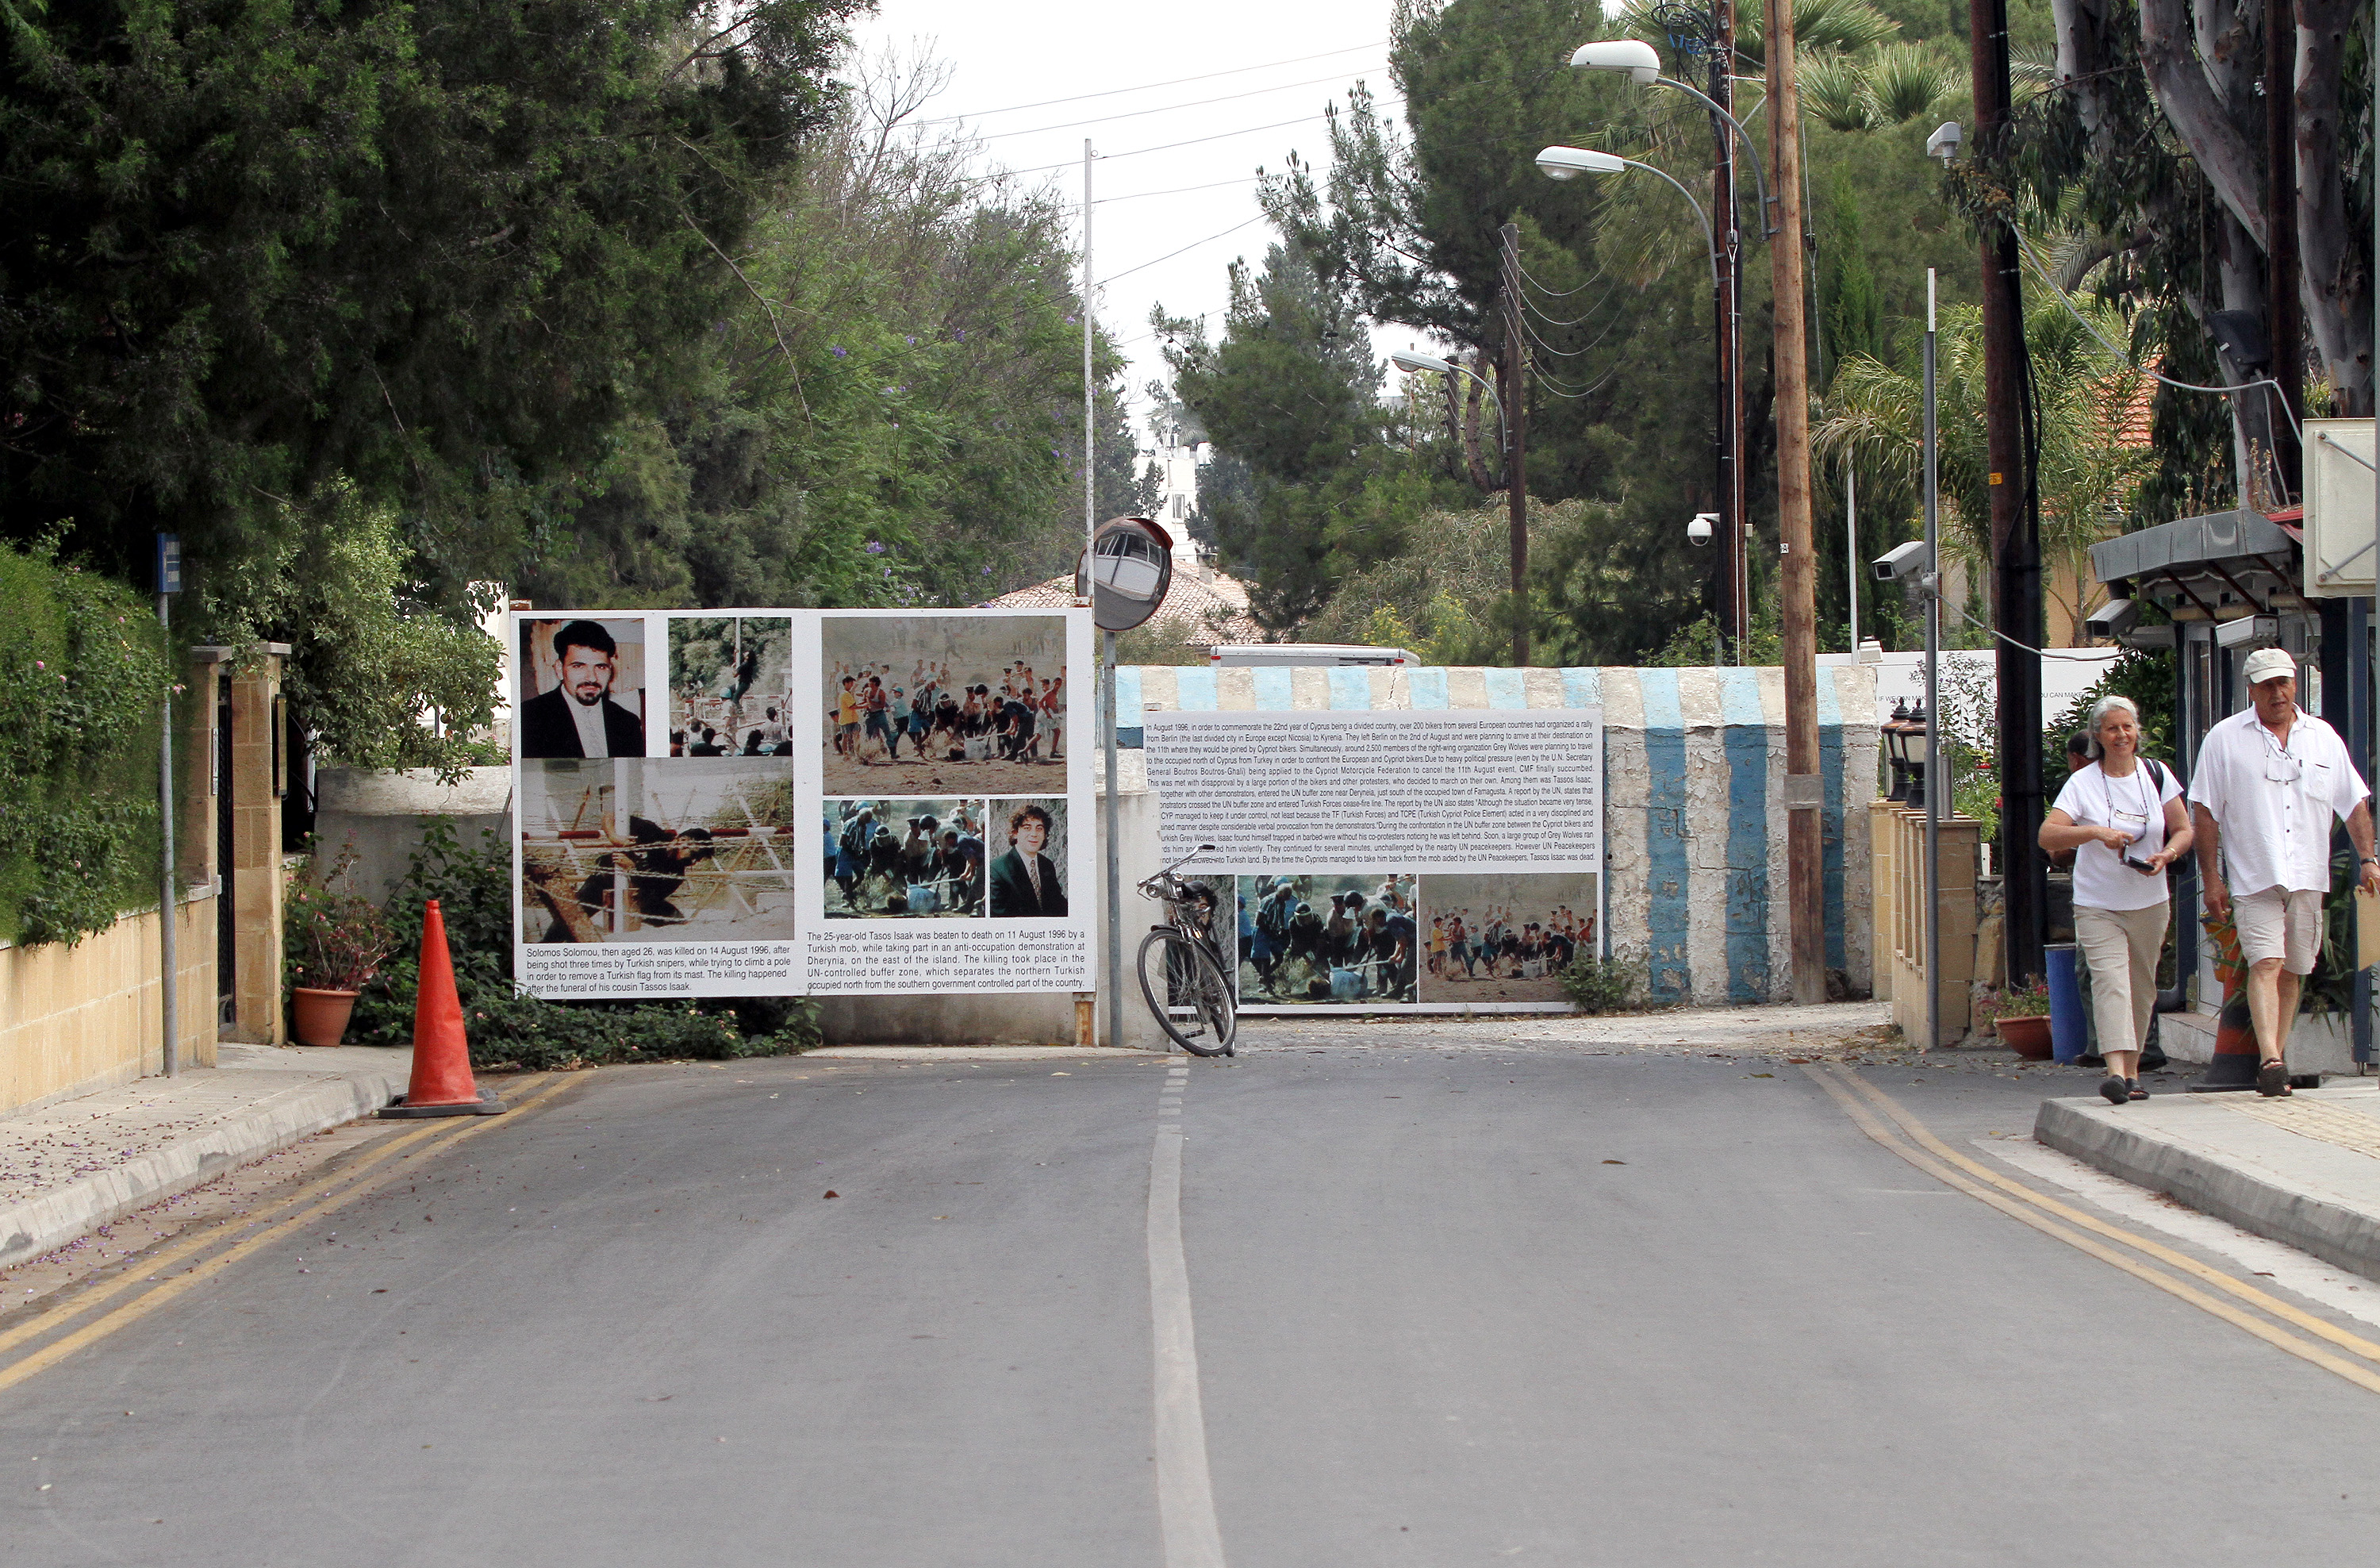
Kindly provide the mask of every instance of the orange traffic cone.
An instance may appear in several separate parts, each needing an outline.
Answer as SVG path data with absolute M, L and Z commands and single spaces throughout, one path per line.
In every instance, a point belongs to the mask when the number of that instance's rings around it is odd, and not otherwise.
M 411 1075 L 407 1094 L 379 1112 L 382 1117 L 401 1118 L 500 1113 L 504 1108 L 491 1091 L 478 1089 L 469 1064 L 468 1042 L 440 906 L 434 898 L 427 903 L 420 950 Z

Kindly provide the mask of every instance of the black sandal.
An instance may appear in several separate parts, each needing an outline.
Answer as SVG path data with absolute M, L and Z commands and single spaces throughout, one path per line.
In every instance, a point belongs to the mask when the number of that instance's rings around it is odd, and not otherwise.
M 2138 1078 L 2130 1078 L 2126 1080 L 2128 1091 L 2128 1100 L 2134 1101 L 2144 1101 L 2150 1098 L 2148 1091 L 2142 1086 Z
M 2103 1082 L 2098 1092 L 2112 1104 L 2120 1105 L 2126 1103 L 2131 1095 L 2127 1080 L 2119 1076 L 2110 1075 Z
M 2257 1093 L 2266 1097 L 2286 1097 L 2291 1093 L 2289 1072 L 2284 1059 L 2268 1059 L 2260 1063 L 2256 1081 Z

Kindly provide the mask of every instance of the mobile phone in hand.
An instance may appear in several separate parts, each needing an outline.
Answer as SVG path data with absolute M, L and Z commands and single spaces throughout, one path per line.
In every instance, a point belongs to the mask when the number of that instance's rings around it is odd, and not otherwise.
M 2126 852 L 2121 857 L 2122 863 L 2143 875 L 2157 875 L 2161 869 L 2148 861 L 2137 858 Z

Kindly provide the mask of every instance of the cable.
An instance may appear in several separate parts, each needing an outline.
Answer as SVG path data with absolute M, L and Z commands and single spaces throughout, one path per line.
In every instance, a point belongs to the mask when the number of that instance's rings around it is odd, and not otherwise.
M 1233 179 L 1213 182 L 1208 184 L 1148 192 L 1133 193 L 1122 196 L 1095 198 L 1093 205 L 1102 205 L 1113 202 L 1195 192 L 1256 182 L 1267 176 L 1250 176 Z
M 2097 650 L 2061 650 L 2033 648 L 1973 618 L 1961 607 L 1953 604 L 1936 589 L 1928 590 L 1937 602 L 1972 626 L 2012 646 L 2043 658 L 2055 658 L 2079 662 L 2093 662 Z
M 1010 132 L 978 134 L 974 140 L 984 141 L 1062 130 L 1235 101 L 1248 97 L 1332 82 L 1344 82 L 1346 73 L 1338 73 L 1329 77 L 1314 79 L 1188 103 L 1099 116 L 1085 120 Z
M 1527 299 L 1525 294 L 1516 294 L 1515 298 L 1524 309 L 1536 315 L 1541 322 L 1549 326 L 1566 328 L 1581 326 L 1586 322 L 1609 302 L 1620 285 L 1616 280 L 1607 289 L 1605 296 L 1579 318 L 1569 320 L 1557 320 Z
M 1391 40 L 1380 40 L 1368 43 L 1186 78 L 1096 92 L 913 122 L 918 125 L 948 124 L 959 120 L 1055 105 L 1163 88 L 1282 67 L 1342 55 L 1385 47 Z
M 1167 254 L 1112 274 L 1099 280 L 1099 286 L 1103 286 L 1136 272 L 1172 259 L 1187 251 L 1228 236 L 1253 224 L 1265 220 L 1266 214 L 1259 213 L 1203 239 L 1193 242 Z

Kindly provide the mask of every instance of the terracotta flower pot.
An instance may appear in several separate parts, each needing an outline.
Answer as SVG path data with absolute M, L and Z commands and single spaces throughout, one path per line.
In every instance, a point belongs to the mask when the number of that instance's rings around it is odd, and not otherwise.
M 1995 1027 L 2000 1038 L 2020 1056 L 2031 1060 L 2048 1060 L 2053 1054 L 2050 1018 L 2046 1015 L 2024 1016 L 2001 1016 L 1996 1020 Z
M 359 991 L 294 987 L 293 991 L 292 1029 L 299 1043 L 309 1046 L 334 1047 L 341 1043 Z

